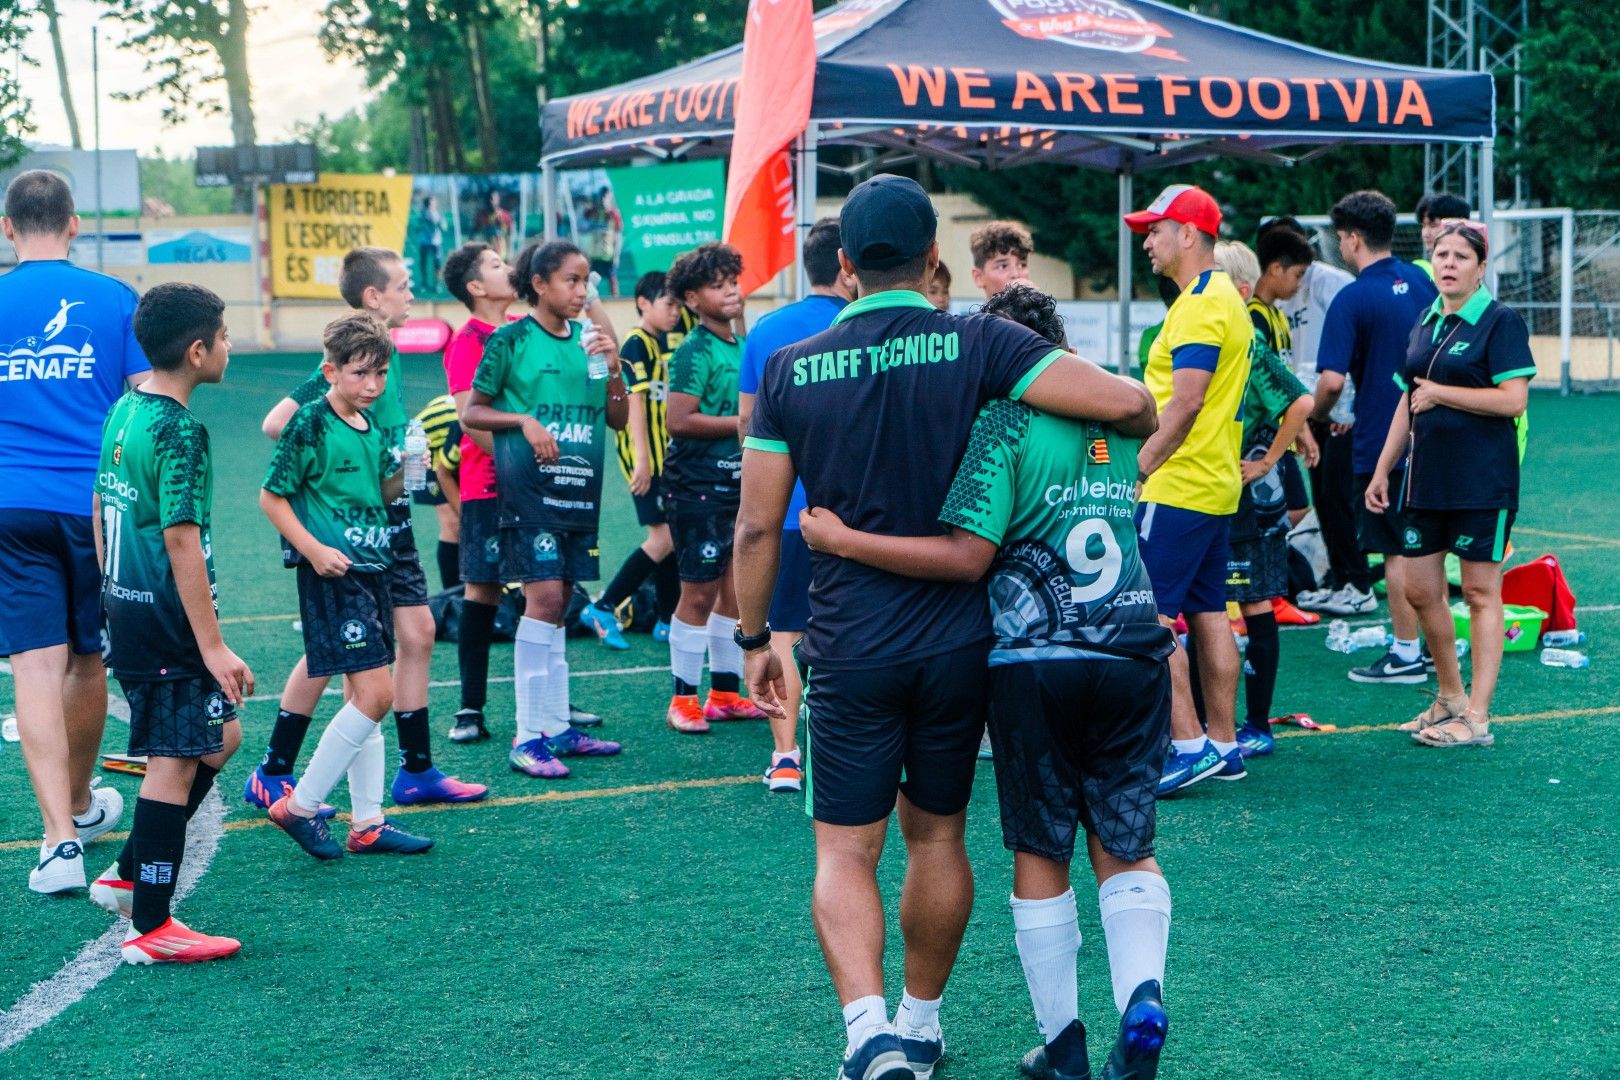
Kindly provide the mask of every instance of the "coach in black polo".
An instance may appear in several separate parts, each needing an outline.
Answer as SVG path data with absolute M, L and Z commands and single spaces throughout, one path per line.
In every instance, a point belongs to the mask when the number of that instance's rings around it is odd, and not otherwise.
M 974 888 L 962 838 L 984 710 L 990 614 L 981 583 L 910 580 L 825 555 L 812 559 L 811 617 L 799 654 L 808 669 L 806 795 L 818 845 L 813 915 L 826 960 L 846 1015 L 848 1075 L 885 1076 L 896 1052 L 923 1067 L 939 1056 L 938 1004 L 969 916 Z M 940 513 L 979 408 L 994 398 L 1019 399 L 1042 411 L 1109 422 L 1140 438 L 1156 429 L 1154 402 L 1142 384 L 1109 374 L 1009 320 L 941 313 L 925 297 L 938 262 L 935 209 L 925 192 L 910 179 L 881 174 L 855 188 L 840 214 L 841 264 L 859 279 L 861 295 L 823 332 L 775 352 L 766 364 L 745 446 L 735 559 L 740 610 L 738 640 L 747 652 L 748 682 L 757 705 L 780 715 L 781 671 L 766 621 L 777 570 L 780 530 L 796 476 L 802 479 L 810 507 L 828 507 L 854 528 L 897 536 L 938 534 Z M 883 999 L 884 914 L 875 875 L 889 815 L 897 807 L 910 861 L 901 902 L 907 992 L 892 1028 Z

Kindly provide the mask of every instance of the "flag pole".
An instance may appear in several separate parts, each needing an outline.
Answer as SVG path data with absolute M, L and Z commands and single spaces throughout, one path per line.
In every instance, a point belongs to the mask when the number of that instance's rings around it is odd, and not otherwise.
M 797 183 L 798 220 L 795 232 L 795 262 L 796 266 L 794 300 L 800 300 L 808 296 L 810 286 L 803 256 L 805 240 L 815 223 L 819 156 L 818 151 L 819 133 L 817 125 L 813 121 L 797 139 L 798 176 Z

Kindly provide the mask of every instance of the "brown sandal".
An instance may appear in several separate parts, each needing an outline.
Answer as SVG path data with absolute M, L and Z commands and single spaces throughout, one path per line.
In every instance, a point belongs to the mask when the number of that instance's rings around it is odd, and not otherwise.
M 1465 694 L 1449 699 L 1436 694 L 1429 707 L 1408 722 L 1398 725 L 1396 730 L 1414 734 L 1462 716 L 1467 709 L 1468 699 Z
M 1488 731 L 1489 717 L 1485 712 L 1469 707 L 1461 714 L 1439 724 L 1429 726 L 1413 734 L 1413 739 L 1423 745 L 1441 748 L 1476 746 L 1488 747 L 1494 744 L 1494 735 Z M 1452 724 L 1461 724 L 1467 729 L 1467 738 L 1460 738 L 1447 728 Z

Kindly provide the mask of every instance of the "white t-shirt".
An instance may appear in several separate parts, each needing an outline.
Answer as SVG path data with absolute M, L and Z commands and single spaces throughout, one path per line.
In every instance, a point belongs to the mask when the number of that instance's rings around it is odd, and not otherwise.
M 1292 359 L 1295 372 L 1303 379 L 1308 375 L 1307 386 L 1314 385 L 1316 373 L 1316 360 L 1322 328 L 1328 308 L 1340 290 L 1355 279 L 1353 275 L 1339 267 L 1316 260 L 1307 269 L 1300 288 L 1294 297 L 1276 305 L 1289 321 L 1293 346 Z

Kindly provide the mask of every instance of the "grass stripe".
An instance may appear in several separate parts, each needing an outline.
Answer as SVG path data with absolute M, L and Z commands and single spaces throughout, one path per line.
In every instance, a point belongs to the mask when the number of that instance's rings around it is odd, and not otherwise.
M 592 670 L 571 670 L 570 675 L 572 679 L 662 672 L 669 672 L 668 664 L 659 664 Z M 250 703 L 279 701 L 281 696 L 279 692 L 249 696 L 245 700 Z M 433 689 L 457 688 L 461 685 L 459 679 L 431 681 L 428 686 Z M 514 676 L 495 676 L 488 679 L 489 684 L 501 684 L 515 682 Z M 341 696 L 341 686 L 329 686 L 324 692 L 324 696 Z
M 1584 534 L 1578 534 L 1552 531 L 1534 528 L 1515 526 L 1514 533 L 1520 535 L 1531 535 L 1555 539 L 1571 540 L 1584 543 L 1608 547 L 1620 547 L 1620 539 L 1609 537 L 1601 537 Z

